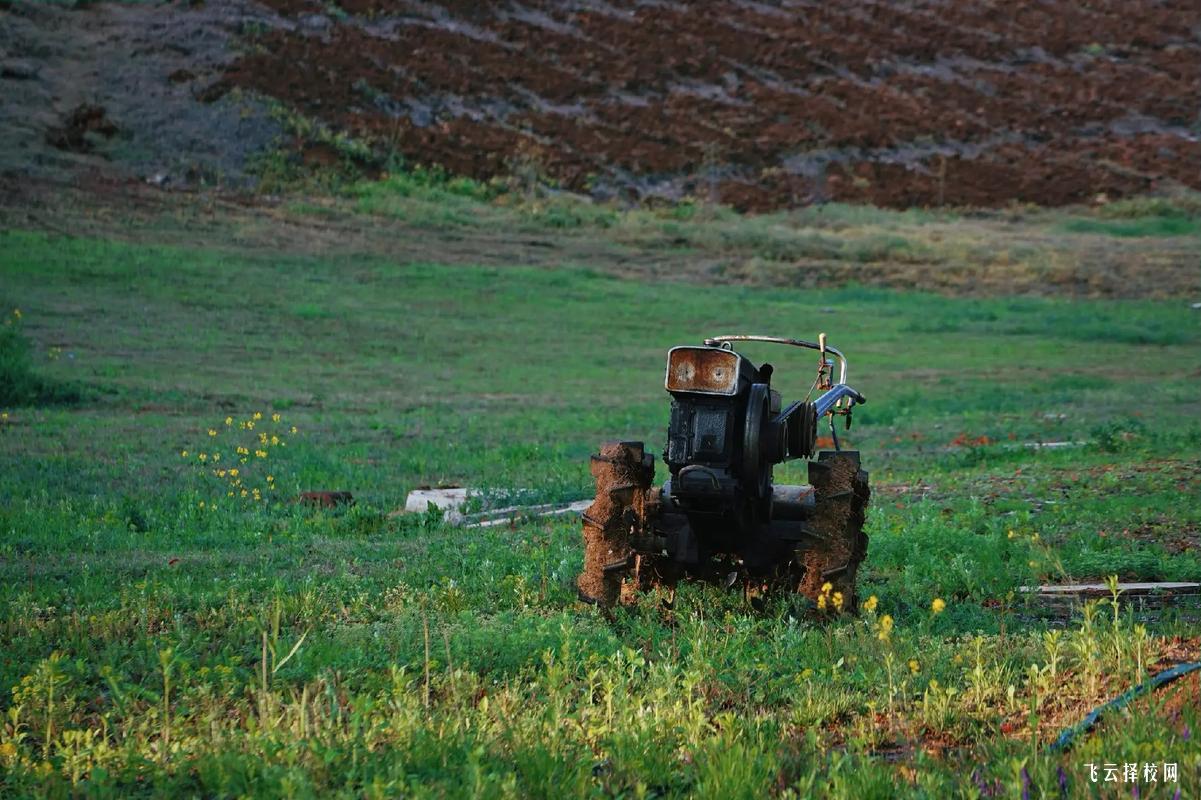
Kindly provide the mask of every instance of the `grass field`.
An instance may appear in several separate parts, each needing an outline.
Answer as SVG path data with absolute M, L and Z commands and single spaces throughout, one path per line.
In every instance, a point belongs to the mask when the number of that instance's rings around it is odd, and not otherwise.
M 1095 705 L 1200 650 L 1196 609 L 1144 615 L 1120 597 L 1064 619 L 1028 603 L 1017 587 L 1045 580 L 1195 580 L 1201 573 L 1201 315 L 1182 300 L 943 295 L 859 285 L 805 289 L 792 262 L 754 249 L 781 238 L 829 247 L 827 262 L 892 265 L 933 227 L 981 222 L 842 209 L 836 227 L 788 217 L 685 219 L 668 235 L 661 217 L 621 215 L 562 226 L 526 216 L 532 236 L 552 239 L 563 266 L 522 259 L 520 243 L 443 262 L 420 239 L 518 214 L 472 195 L 436 198 L 456 220 L 413 215 L 410 194 L 394 187 L 337 200 L 293 202 L 273 218 L 289 230 L 320 227 L 322 239 L 293 240 L 221 208 L 189 211 L 223 236 L 187 238 L 190 216 L 86 215 L 68 232 L 11 224 L 0 232 L 0 302 L 11 331 L 30 340 L 41 393 L 1 409 L 0 464 L 0 795 L 375 797 L 991 797 L 1132 796 L 1131 784 L 1091 783 L 1086 763 L 1177 763 L 1178 783 L 1139 783 L 1139 798 L 1201 795 L 1200 700 L 1196 675 L 1108 720 L 1064 755 L 1045 746 Z M 661 375 L 668 346 L 742 330 L 809 338 L 822 330 L 851 357 L 851 382 L 869 398 L 848 436 L 873 474 L 862 596 L 877 598 L 863 617 L 824 619 L 784 597 L 755 612 L 734 592 L 686 585 L 669 612 L 655 596 L 610 618 L 577 604 L 573 582 L 583 553 L 578 524 L 567 520 L 467 531 L 428 515 L 391 514 L 421 484 L 475 485 L 495 499 L 564 500 L 590 496 L 587 457 L 603 439 L 639 438 L 660 449 L 668 415 Z M 1145 223 L 1050 217 L 1011 230 L 1055 264 L 1072 246 L 1155 249 L 1134 236 L 1167 236 L 1175 254 L 1201 251 L 1194 222 Z M 744 274 L 671 276 L 670 263 L 730 246 L 741 265 L 779 265 L 768 286 L 724 282 Z M 348 510 L 312 510 L 291 502 L 301 490 L 351 490 L 358 502 Z M 807 389 L 811 362 L 777 360 L 777 376 L 797 394 Z M 642 272 L 621 256 L 631 247 L 684 251 Z M 838 250 L 859 239 L 895 247 L 866 257 Z M 960 276 L 953 259 L 982 247 L 917 259 Z M 1198 285 L 1186 263 L 1173 286 Z M 405 237 L 388 225 L 409 213 Z

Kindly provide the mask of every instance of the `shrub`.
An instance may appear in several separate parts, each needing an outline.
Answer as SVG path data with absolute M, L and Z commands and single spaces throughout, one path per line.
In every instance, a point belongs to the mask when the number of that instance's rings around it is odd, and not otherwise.
M 33 368 L 32 344 L 22 329 L 22 314 L 15 308 L 0 326 L 0 406 L 14 406 L 61 402 L 72 402 L 79 398 L 78 390 L 70 386 L 47 380 L 36 374 Z

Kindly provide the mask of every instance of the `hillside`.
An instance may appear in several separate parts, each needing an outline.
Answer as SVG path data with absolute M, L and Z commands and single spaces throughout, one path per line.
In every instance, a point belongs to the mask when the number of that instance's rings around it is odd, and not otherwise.
M 481 179 L 517 173 L 601 198 L 674 200 L 689 196 L 755 211 L 835 200 L 890 206 L 1069 204 L 1200 185 L 1201 12 L 1190 2 L 889 3 L 709 3 L 703 7 L 667 2 L 416 3 L 397 0 L 277 0 L 164 4 L 63 3 L 50 6 L 19 1 L 0 5 L 0 172 L 44 175 L 77 165 L 179 185 L 250 185 L 281 143 L 292 156 L 318 166 L 346 156 L 313 132 L 321 127 L 371 143 L 368 172 L 391 156 Z

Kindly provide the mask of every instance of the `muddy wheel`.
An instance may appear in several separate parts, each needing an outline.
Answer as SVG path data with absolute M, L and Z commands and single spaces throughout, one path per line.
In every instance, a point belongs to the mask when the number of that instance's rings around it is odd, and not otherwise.
M 582 515 L 584 546 L 584 569 L 576 581 L 580 600 L 608 607 L 620 602 L 629 602 L 654 578 L 653 556 L 636 553 L 635 544 L 652 533 L 652 523 L 657 511 L 657 492 L 653 489 L 654 457 L 645 451 L 641 442 L 614 442 L 603 445 L 599 454 L 592 456 L 591 470 L 596 482 L 596 497 Z
M 868 473 L 861 468 L 858 451 L 823 451 L 809 465 L 809 479 L 816 492 L 816 509 L 811 521 L 811 527 L 821 544 L 798 552 L 797 558 L 803 568 L 798 591 L 816 603 L 824 583 L 831 583 L 830 597 L 841 592 L 843 611 L 854 613 L 858 606 L 856 579 L 858 567 L 867 554 L 868 538 L 864 530 L 866 510 L 870 497 Z

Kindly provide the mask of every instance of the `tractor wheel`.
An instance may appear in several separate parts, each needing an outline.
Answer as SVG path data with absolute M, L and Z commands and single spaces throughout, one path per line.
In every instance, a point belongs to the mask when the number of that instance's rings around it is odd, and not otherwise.
M 868 473 L 860 468 L 860 460 L 858 451 L 823 451 L 809 465 L 809 479 L 816 492 L 816 510 L 810 521 L 811 528 L 821 543 L 798 552 L 797 557 L 803 569 L 798 591 L 821 606 L 818 596 L 822 594 L 822 586 L 829 582 L 831 588 L 826 600 L 826 608 L 854 613 L 858 606 L 856 576 L 859 565 L 867 554 L 868 538 L 864 530 L 866 509 L 870 496 Z M 841 609 L 830 608 L 835 593 L 841 593 L 842 602 Z
M 584 546 L 584 569 L 576 581 L 581 600 L 606 607 L 632 600 L 651 580 L 654 573 L 653 556 L 636 552 L 635 544 L 652 533 L 654 520 L 658 511 L 658 495 L 652 485 L 654 474 L 654 457 L 644 451 L 642 442 L 616 442 L 603 445 L 599 454 L 592 457 L 591 471 L 596 481 L 596 497 L 582 515 Z

